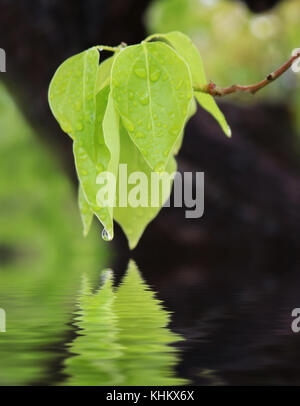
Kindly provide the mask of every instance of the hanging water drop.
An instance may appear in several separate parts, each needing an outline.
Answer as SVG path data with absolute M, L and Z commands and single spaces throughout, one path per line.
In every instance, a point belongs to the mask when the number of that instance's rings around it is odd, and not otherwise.
M 110 235 L 105 228 L 102 230 L 102 237 L 104 241 L 111 241 L 112 239 Z

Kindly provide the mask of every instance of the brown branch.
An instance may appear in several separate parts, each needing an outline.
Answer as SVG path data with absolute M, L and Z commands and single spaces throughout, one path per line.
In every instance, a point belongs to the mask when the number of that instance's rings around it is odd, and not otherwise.
M 223 96 L 238 92 L 246 92 L 254 94 L 258 91 L 277 79 L 278 78 L 291 67 L 295 60 L 300 57 L 300 49 L 299 51 L 280 67 L 272 73 L 268 74 L 266 78 L 259 82 L 255 84 L 249 85 L 233 85 L 229 87 L 224 88 L 217 86 L 212 82 L 208 84 L 204 85 L 198 85 L 194 86 L 194 91 L 205 93 L 207 93 L 213 96 Z

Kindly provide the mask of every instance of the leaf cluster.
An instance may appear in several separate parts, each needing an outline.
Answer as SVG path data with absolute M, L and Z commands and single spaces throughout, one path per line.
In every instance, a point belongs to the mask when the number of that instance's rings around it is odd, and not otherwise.
M 173 32 L 166 34 L 154 34 L 140 44 L 115 48 L 95 46 L 66 60 L 57 70 L 51 82 L 49 90 L 49 101 L 52 112 L 62 128 L 73 140 L 73 149 L 76 168 L 79 180 L 79 205 L 84 228 L 84 234 L 88 233 L 94 214 L 104 226 L 102 237 L 110 241 L 113 237 L 113 219 L 119 223 L 127 236 L 131 250 L 135 247 L 149 222 L 156 216 L 170 193 L 171 186 L 161 194 L 158 207 L 147 206 L 133 207 L 119 204 L 119 200 L 125 198 L 117 193 L 120 179 L 119 164 L 127 164 L 128 175 L 137 172 L 145 173 L 150 182 L 151 173 L 165 171 L 172 175 L 176 170 L 175 156 L 181 147 L 185 125 L 196 109 L 196 101 L 214 117 L 227 135 L 231 133 L 223 115 L 210 95 L 193 91 L 194 87 L 207 83 L 200 54 L 187 36 L 179 32 Z M 116 188 L 110 191 L 114 196 L 114 204 L 110 206 L 102 206 L 97 198 L 99 187 L 99 175 L 103 174 L 104 178 L 108 172 L 114 175 L 117 180 Z M 111 49 L 114 53 L 110 58 L 100 62 L 101 48 Z M 130 186 L 124 194 L 128 194 L 135 186 Z

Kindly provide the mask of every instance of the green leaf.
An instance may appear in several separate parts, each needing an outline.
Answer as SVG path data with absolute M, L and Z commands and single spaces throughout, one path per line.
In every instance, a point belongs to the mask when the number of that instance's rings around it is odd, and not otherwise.
M 93 144 L 93 138 L 95 122 L 95 110 L 96 106 L 95 95 L 95 87 L 99 62 L 99 53 L 96 47 L 87 50 L 68 59 L 60 65 L 51 81 L 49 89 L 49 103 L 53 114 L 59 123 L 63 131 L 70 135 L 74 140 L 80 138 L 83 143 L 87 153 L 93 158 L 94 153 Z
M 110 84 L 110 80 L 112 65 L 114 60 L 114 56 L 112 56 L 100 64 L 98 69 L 96 85 L 95 93 L 97 94 L 101 89 Z
M 106 239 L 111 240 L 114 234 L 113 229 L 113 205 L 109 206 L 102 206 L 97 199 L 98 192 L 101 187 L 99 183 L 99 175 L 103 174 L 104 180 L 107 182 L 107 172 L 117 177 L 120 150 L 119 131 L 119 127 L 118 118 L 115 111 L 114 105 L 108 86 L 107 86 L 98 93 L 96 98 L 97 102 L 97 121 L 95 141 L 96 153 L 96 163 L 92 161 L 82 148 L 74 141 L 74 153 L 76 166 L 83 189 L 89 204 L 95 214 L 104 226 Z M 111 190 L 114 185 L 107 183 L 109 192 L 115 194 L 115 189 Z
M 110 152 L 110 159 L 106 171 L 113 175 L 117 180 L 120 155 L 120 145 L 119 122 L 119 118 L 116 112 L 111 92 L 110 91 L 109 98 L 107 107 L 103 121 L 103 131 L 105 144 Z M 112 219 L 113 217 L 113 206 L 109 206 L 109 212 Z M 115 200 L 111 203 L 115 204 Z M 114 196 L 116 192 L 114 189 Z M 108 232 L 110 230 L 105 230 Z
M 168 34 L 156 34 L 140 44 L 122 48 L 102 47 L 116 52 L 113 56 L 99 65 L 99 55 L 98 48 L 94 47 L 68 59 L 57 70 L 51 82 L 49 90 L 49 99 L 51 110 L 65 132 L 71 136 L 74 142 L 73 147 L 76 168 L 79 180 L 79 203 L 85 236 L 89 231 L 94 213 L 104 226 L 103 238 L 109 240 L 113 239 L 113 219 L 119 222 L 128 238 L 130 249 L 135 247 L 149 222 L 155 217 L 169 196 L 176 167 L 175 157 L 181 146 L 184 134 L 184 126 L 197 109 L 193 93 L 193 85 L 205 84 L 206 80 L 201 57 L 191 41 L 185 35 L 178 32 L 172 32 Z M 199 103 L 216 118 L 226 133 L 230 136 L 230 129 L 212 97 L 208 94 L 196 93 L 195 96 Z M 119 194 L 122 176 L 118 164 L 127 165 L 128 178 L 135 173 L 143 174 L 145 183 L 138 178 L 128 184 L 126 177 L 125 182 L 127 189 Z M 154 176 L 159 173 L 161 180 L 156 179 L 156 186 L 164 187 L 159 190 L 152 190 Z M 133 205 L 130 196 L 135 196 L 135 201 L 141 202 Z M 136 196 L 146 196 L 147 202 Z M 125 198 L 126 204 L 119 204 Z M 149 42 L 155 38 L 159 41 Z
M 120 150 L 120 165 L 127 164 L 127 178 L 121 170 L 121 165 L 117 186 L 117 197 L 117 203 L 114 212 L 114 218 L 120 224 L 128 239 L 129 243 L 130 249 L 134 249 L 142 235 L 147 225 L 154 219 L 169 196 L 172 188 L 172 176 L 170 182 L 162 183 L 162 188 L 159 193 L 155 193 L 155 188 L 151 189 L 151 172 L 155 177 L 160 175 L 153 172 L 138 149 L 132 141 L 124 127 L 121 125 L 120 132 L 121 147 Z M 141 194 L 147 195 L 147 207 L 132 207 L 128 198 L 138 183 L 127 186 L 127 191 L 120 187 L 122 175 L 125 177 L 124 183 L 130 175 L 135 172 L 140 172 L 147 179 L 147 188 L 139 190 Z M 176 162 L 172 155 L 167 164 L 165 171 L 171 175 L 176 171 Z M 151 207 L 151 197 L 156 199 L 157 207 Z M 127 207 L 119 207 L 126 204 L 127 202 Z M 125 204 L 120 201 L 126 199 Z M 140 186 L 142 189 L 142 182 Z
M 156 34 L 152 37 L 164 39 L 184 58 L 190 69 L 194 86 L 197 85 L 207 84 L 207 81 L 201 56 L 200 55 L 197 49 L 187 35 L 177 31 L 176 31 L 165 34 Z M 199 92 L 195 92 L 195 96 L 201 106 L 211 114 L 217 121 L 227 136 L 231 137 L 231 130 L 223 114 L 218 107 L 214 99 L 211 95 Z
M 93 218 L 93 212 L 90 206 L 85 197 L 81 186 L 79 186 L 78 193 L 78 203 L 80 211 L 82 221 L 83 225 L 83 232 L 84 236 L 87 236 L 91 226 Z
M 189 70 L 184 60 L 169 46 L 162 42 L 148 43 L 143 42 L 139 45 L 129 46 L 117 55 L 111 72 L 111 83 L 114 102 L 122 120 L 131 138 L 140 151 L 151 168 L 155 170 L 162 169 L 166 166 L 175 143 L 182 131 L 186 120 L 189 104 L 192 97 L 192 84 Z
M 107 207 L 100 207 L 97 201 L 97 194 L 99 190 L 99 186 L 97 182 L 98 177 L 101 172 L 108 170 L 109 164 L 111 160 L 110 150 L 105 143 L 103 125 L 106 113 L 108 107 L 109 87 L 107 86 L 100 91 L 96 97 L 96 110 L 97 124 L 95 124 L 94 132 L 92 137 L 94 140 L 94 153 L 92 159 L 87 152 L 85 146 L 85 139 L 91 136 L 89 133 L 83 133 L 79 139 L 74 140 L 73 147 L 76 168 L 80 183 L 85 197 L 91 209 L 103 225 L 111 239 L 113 235 L 113 220 L 111 210 Z
M 97 176 L 102 167 L 104 167 L 109 153 L 105 153 L 106 147 L 103 147 L 104 153 L 101 150 L 100 143 L 103 138 L 102 129 L 102 121 L 106 107 L 109 89 L 105 88 L 96 101 L 95 89 L 98 72 L 99 60 L 99 51 L 94 47 L 68 59 L 58 68 L 51 82 L 49 90 L 49 101 L 52 112 L 60 124 L 63 130 L 69 134 L 74 140 L 73 149 L 76 167 L 77 172 L 82 190 L 83 196 L 96 215 L 112 235 L 112 219 L 110 220 L 106 210 L 102 210 L 97 204 L 96 197 L 98 189 L 96 182 Z M 84 234 L 88 231 L 88 223 L 86 218 L 84 221 Z M 104 166 L 100 159 L 105 161 Z M 96 115 L 98 121 L 96 126 Z

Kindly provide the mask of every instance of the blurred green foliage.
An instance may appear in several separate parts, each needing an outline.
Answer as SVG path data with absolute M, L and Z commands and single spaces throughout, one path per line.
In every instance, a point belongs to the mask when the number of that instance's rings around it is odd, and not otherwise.
M 146 18 L 149 33 L 179 30 L 189 35 L 198 47 L 202 55 L 208 78 L 220 86 L 228 86 L 234 83 L 249 84 L 259 81 L 289 58 L 293 50 L 300 47 L 300 0 L 285 0 L 267 12 L 258 14 L 252 13 L 243 2 L 224 0 L 154 0 L 148 11 Z M 300 103 L 300 76 L 290 71 L 275 83 L 258 93 L 255 100 L 262 98 L 280 98 L 292 103 Z M 246 94 L 243 99 L 250 101 L 255 99 Z M 231 98 L 242 97 L 236 95 Z
M 65 371 L 70 377 L 65 384 L 72 385 L 105 385 L 132 386 L 181 385 L 187 383 L 184 379 L 175 378 L 173 369 L 178 360 L 176 348 L 169 345 L 183 339 L 181 337 L 171 332 L 167 327 L 170 321 L 168 312 L 162 308 L 161 303 L 154 297 L 154 293 L 143 280 L 135 264 L 131 260 L 126 274 L 118 288 L 113 289 L 112 271 L 106 270 L 102 286 L 93 294 L 86 277 L 84 278 L 78 301 L 78 309 L 75 323 L 79 329 L 79 336 L 70 344 L 70 350 L 73 355 L 65 361 Z
M 95 228 L 87 240 L 82 237 L 81 226 L 76 201 L 71 185 L 56 163 L 55 156 L 35 138 L 34 132 L 21 115 L 5 88 L 1 84 L 0 89 L 0 271 L 0 307 L 6 309 L 7 319 L 7 332 L 0 335 L 0 385 L 22 385 L 47 382 L 51 379 L 55 381 L 51 367 L 62 355 L 62 344 L 71 327 L 67 325 L 72 317 L 76 292 L 80 285 L 82 271 L 87 272 L 93 280 L 108 258 L 108 252 Z

